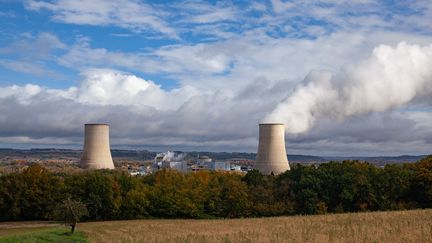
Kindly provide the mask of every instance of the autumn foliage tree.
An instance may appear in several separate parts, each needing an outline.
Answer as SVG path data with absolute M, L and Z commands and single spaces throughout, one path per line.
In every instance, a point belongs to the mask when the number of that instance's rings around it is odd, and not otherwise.
M 51 172 L 36 163 L 23 171 L 0 175 L 0 220 L 35 220 L 52 219 L 58 202 L 70 199 L 80 202 L 86 206 L 88 214 L 83 214 L 83 220 L 102 220 L 148 218 L 226 218 L 270 216 L 304 214 L 315 214 L 385 210 L 399 210 L 417 208 L 432 208 L 432 155 L 415 163 L 400 165 L 390 165 L 380 168 L 368 163 L 357 161 L 332 162 L 309 166 L 293 164 L 291 170 L 276 176 L 272 175 L 263 175 L 258 171 L 254 170 L 244 174 L 224 172 L 204 172 L 182 173 L 171 170 L 162 170 L 146 176 L 132 176 L 125 172 L 104 170 L 57 174 Z

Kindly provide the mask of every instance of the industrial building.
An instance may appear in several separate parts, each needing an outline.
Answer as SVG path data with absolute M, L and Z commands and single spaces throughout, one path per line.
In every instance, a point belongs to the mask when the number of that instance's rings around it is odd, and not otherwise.
M 80 167 L 87 169 L 114 169 L 114 164 L 112 158 L 110 149 L 109 136 L 109 124 L 85 124 L 85 130 L 83 152 L 82 157 L 80 161 Z
M 159 153 L 154 157 L 153 167 L 155 170 L 167 168 L 175 170 L 186 173 L 186 172 L 209 171 L 230 171 L 232 170 L 230 161 L 213 161 L 211 157 L 205 156 L 197 156 L 195 160 L 191 158 L 187 159 L 187 154 L 183 153 L 179 153 L 168 151 L 164 153 Z
M 213 161 L 215 162 L 210 162 L 208 167 L 210 170 L 219 171 L 230 171 L 231 169 L 231 163 L 228 161 Z
M 256 162 L 253 168 L 258 170 L 264 174 L 279 174 L 284 172 L 290 169 L 285 146 L 285 131 L 284 124 L 278 123 L 264 123 L 259 125 L 259 141 Z
M 198 155 L 197 158 L 197 163 L 208 163 L 212 162 L 212 158 L 211 158 L 207 156 L 202 156 Z
M 285 146 L 285 132 L 284 124 L 278 123 L 264 123 L 259 125 L 259 142 L 256 160 L 253 168 L 258 170 L 264 174 L 280 174 L 290 169 Z M 87 169 L 114 169 L 114 165 L 110 150 L 109 135 L 109 124 L 85 124 L 85 129 L 83 153 L 80 162 L 81 167 Z M 153 168 L 156 169 L 168 168 L 177 170 L 182 172 L 206 170 L 218 170 L 229 171 L 238 169 L 228 161 L 213 161 L 209 156 L 197 156 L 196 161 L 189 161 L 189 163 L 185 160 L 186 154 L 182 153 L 178 154 L 168 151 L 169 152 L 157 154 L 154 159 Z M 240 171 L 246 171 L 250 169 L 246 168 L 240 168 Z
M 186 161 L 162 161 L 161 166 L 161 168 L 167 168 L 176 170 L 182 172 L 187 172 L 188 170 L 188 166 Z

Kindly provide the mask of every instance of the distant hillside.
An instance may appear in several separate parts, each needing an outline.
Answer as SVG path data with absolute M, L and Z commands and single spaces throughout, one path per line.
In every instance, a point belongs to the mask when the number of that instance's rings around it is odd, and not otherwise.
M 422 159 L 426 157 L 428 155 L 403 155 L 399 156 L 386 156 L 366 157 L 325 157 L 326 160 L 333 161 L 354 160 L 364 161 L 369 162 L 375 164 L 385 164 L 400 163 L 415 162 Z
M 288 158 L 291 163 L 309 164 L 322 163 L 330 161 L 357 160 L 369 162 L 377 165 L 381 165 L 397 163 L 408 163 L 415 162 L 427 156 L 428 155 L 412 155 L 390 156 L 376 156 L 372 157 L 350 156 L 318 156 L 294 154 L 288 154 Z M 43 158 L 65 156 L 79 158 L 82 152 L 81 150 L 61 149 L 50 148 L 42 149 L 20 149 L 0 148 L 0 157 L 12 156 L 21 157 L 34 156 Z M 215 160 L 228 160 L 232 159 L 255 160 L 256 158 L 256 153 L 232 152 L 200 152 L 194 151 L 192 152 L 185 152 L 187 155 L 186 159 L 192 159 L 198 156 L 208 156 Z M 152 160 L 158 152 L 154 152 L 145 150 L 123 150 L 113 149 L 111 151 L 114 159 Z M 180 153 L 183 151 L 174 151 Z
M 322 157 L 309 155 L 302 155 L 292 154 L 288 154 L 288 160 L 292 163 L 322 163 L 328 161 L 328 160 Z

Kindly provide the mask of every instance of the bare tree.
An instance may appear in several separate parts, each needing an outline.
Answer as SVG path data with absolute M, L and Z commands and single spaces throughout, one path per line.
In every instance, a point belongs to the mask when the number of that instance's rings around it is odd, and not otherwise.
M 73 233 L 75 229 L 76 225 L 80 220 L 82 217 L 88 215 L 88 211 L 86 205 L 80 201 L 78 200 L 74 200 L 69 197 L 63 201 L 56 209 L 54 215 L 56 220 L 62 221 L 66 224 L 64 225 L 69 225 L 71 228 L 71 233 Z

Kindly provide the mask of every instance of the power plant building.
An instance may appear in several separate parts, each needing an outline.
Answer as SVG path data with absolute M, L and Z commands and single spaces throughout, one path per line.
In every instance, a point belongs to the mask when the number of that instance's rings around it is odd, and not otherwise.
M 285 146 L 285 131 L 284 124 L 278 123 L 264 123 L 259 125 L 259 141 L 256 161 L 253 169 L 259 170 L 263 174 L 279 174 L 284 172 L 290 169 Z
M 188 171 L 188 166 L 186 161 L 162 161 L 161 166 L 161 168 L 166 168 L 176 170 L 184 173 Z
M 230 171 L 231 169 L 231 163 L 228 161 L 213 161 L 215 162 L 210 162 L 208 167 L 210 170 L 219 171 Z
M 109 125 L 105 124 L 85 124 L 85 131 L 83 153 L 82 157 L 80 161 L 80 167 L 87 169 L 114 169 L 114 164 L 112 158 L 110 149 L 109 136 Z

